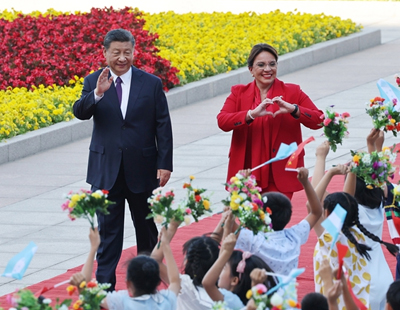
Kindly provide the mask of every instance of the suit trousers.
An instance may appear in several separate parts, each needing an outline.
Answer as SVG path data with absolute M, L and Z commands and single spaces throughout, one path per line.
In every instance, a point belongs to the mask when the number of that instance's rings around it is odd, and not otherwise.
M 116 204 L 109 205 L 108 211 L 111 213 L 107 215 L 101 214 L 97 214 L 98 224 L 101 241 L 97 254 L 97 265 L 96 278 L 99 283 L 111 283 L 110 291 L 115 290 L 116 278 L 115 271 L 121 256 L 123 246 L 124 226 L 125 202 L 127 199 L 136 234 L 137 246 L 137 253 L 151 252 L 156 244 L 158 236 L 158 231 L 153 219 L 145 219 L 150 212 L 147 200 L 151 196 L 152 191 L 141 193 L 134 193 L 128 189 L 125 179 L 124 170 L 121 164 L 117 179 L 114 185 L 108 195 L 108 199 Z M 97 190 L 97 188 L 92 188 L 92 190 Z

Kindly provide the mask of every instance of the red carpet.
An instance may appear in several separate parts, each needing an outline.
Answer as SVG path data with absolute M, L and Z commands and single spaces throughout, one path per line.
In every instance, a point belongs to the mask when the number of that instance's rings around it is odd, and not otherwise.
M 179 229 L 171 245 L 178 266 L 182 266 L 183 259 L 182 252 L 182 244 L 191 238 L 205 233 L 212 232 L 220 219 L 220 215 L 215 215 L 196 223 L 192 224 Z M 311 231 L 308 242 L 302 248 L 299 263 L 299 267 L 305 267 L 306 271 L 298 279 L 299 284 L 298 289 L 299 301 L 306 293 L 314 291 L 313 270 L 313 262 L 312 258 L 316 239 L 315 231 Z M 289 227 L 301 221 L 306 215 L 306 198 L 303 191 L 295 194 L 293 198 L 293 214 Z M 117 269 L 117 281 L 116 290 L 125 289 L 125 263 L 136 254 L 136 246 L 123 251 L 122 257 L 119 265 Z M 61 275 L 34 285 L 27 288 L 35 293 L 44 287 L 49 287 L 68 279 L 72 274 L 81 270 L 82 266 L 78 266 Z M 65 289 L 67 285 L 64 285 L 46 292 L 45 297 L 55 300 L 58 297 L 62 300 L 69 297 Z M 343 187 L 343 176 L 337 176 L 332 181 L 328 189 L 329 192 L 341 191 Z M 396 265 L 396 259 L 392 256 L 384 249 L 385 256 L 393 273 Z M 388 231 L 386 220 L 384 226 L 383 239 L 387 241 L 391 241 Z M 0 297 L 0 306 L 7 307 L 6 296 Z

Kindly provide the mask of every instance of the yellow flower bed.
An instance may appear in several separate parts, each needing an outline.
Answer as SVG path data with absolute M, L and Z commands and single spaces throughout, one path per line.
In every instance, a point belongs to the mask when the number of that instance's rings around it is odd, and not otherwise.
M 57 123 L 64 121 L 68 121 L 74 117 L 72 111 L 72 105 L 79 97 L 81 93 L 83 85 L 83 78 L 75 77 L 75 80 L 70 80 L 71 87 L 64 86 L 62 87 L 54 85 L 46 88 L 42 86 L 38 88 L 33 88 L 31 91 L 25 88 L 16 88 L 0 91 L 0 140 L 8 138 Z
M 342 20 L 338 17 L 297 13 L 295 12 L 283 13 L 278 10 L 265 14 L 257 14 L 253 12 L 248 12 L 240 14 L 224 13 L 176 14 L 172 12 L 167 12 L 156 14 L 143 14 L 146 21 L 145 29 L 160 35 L 155 45 L 160 49 L 159 55 L 164 58 L 170 60 L 173 66 L 177 67 L 180 71 L 178 75 L 182 84 L 245 66 L 250 49 L 255 44 L 263 42 L 273 45 L 281 55 L 316 43 L 343 36 L 359 31 L 361 27 L 349 20 Z M 63 121 L 67 121 L 73 118 L 72 105 L 79 98 L 82 87 L 82 77 L 76 77 L 71 83 L 71 87 L 60 87 L 55 85 L 49 88 L 41 87 L 29 91 L 24 88 L 18 88 L 0 91 L 0 140 Z M 0 17 L 10 21 L 16 19 L 22 12 L 5 10 L 0 12 Z M 71 13 L 57 11 L 50 9 L 43 13 L 36 11 L 28 14 L 32 16 L 47 15 L 54 16 Z
M 275 47 L 280 55 L 327 40 L 344 36 L 361 30 L 361 27 L 350 20 L 343 20 L 338 17 L 291 12 L 285 13 L 277 10 L 266 14 L 257 14 L 253 12 L 248 12 L 239 14 L 223 13 L 177 14 L 171 11 L 157 14 L 145 14 L 146 23 L 144 28 L 151 32 L 159 34 L 159 39 L 156 45 L 160 48 L 159 56 L 171 61 L 172 65 L 181 70 L 178 76 L 183 84 L 220 73 L 225 72 L 245 66 L 248 55 L 252 46 L 258 43 L 268 43 Z

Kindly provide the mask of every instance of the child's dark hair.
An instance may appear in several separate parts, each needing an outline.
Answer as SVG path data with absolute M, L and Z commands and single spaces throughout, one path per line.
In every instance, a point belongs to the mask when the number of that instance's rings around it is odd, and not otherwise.
M 312 310 L 316 309 L 321 310 L 329 310 L 329 307 L 327 299 L 324 295 L 323 295 L 319 293 L 313 292 L 305 295 L 301 302 L 301 309 L 304 310 Z
M 370 256 L 368 252 L 366 252 L 371 250 L 371 248 L 364 244 L 359 244 L 353 235 L 350 231 L 350 227 L 356 225 L 364 235 L 374 241 L 385 245 L 388 250 L 392 255 L 396 255 L 399 251 L 397 246 L 383 241 L 378 237 L 370 232 L 360 223 L 358 213 L 358 203 L 356 199 L 348 193 L 342 192 L 337 192 L 328 195 L 324 201 L 324 209 L 328 210 L 329 215 L 338 203 L 347 211 L 347 214 L 342 229 L 343 234 L 347 237 L 349 241 L 355 245 L 358 252 L 367 259 L 370 260 Z
M 202 286 L 202 281 L 205 275 L 212 266 L 218 257 L 219 253 L 219 243 L 210 237 L 206 236 L 198 236 L 200 237 L 195 237 L 187 241 L 183 246 L 183 253 L 186 258 L 186 262 L 184 270 L 185 274 L 189 275 L 193 282 L 194 286 Z
M 265 269 L 266 271 L 273 272 L 271 268 L 260 258 L 258 256 L 252 255 L 245 260 L 245 266 L 244 271 L 240 276 L 237 270 L 238 264 L 242 261 L 243 255 L 243 251 L 234 250 L 228 262 L 230 266 L 231 272 L 231 276 L 240 278 L 238 284 L 234 288 L 232 292 L 239 296 L 244 305 L 248 300 L 246 297 L 247 290 L 251 289 L 251 282 L 250 274 L 252 270 L 256 268 Z M 268 276 L 266 282 L 264 283 L 268 289 L 277 285 L 273 277 Z
M 387 302 L 391 307 L 393 310 L 396 309 L 400 309 L 400 280 L 396 280 L 390 285 L 386 295 Z
M 375 209 L 380 208 L 384 201 L 384 194 L 382 189 L 378 187 L 373 186 L 372 188 L 368 188 L 365 182 L 365 181 L 358 177 L 357 176 L 356 183 L 355 197 L 358 203 L 371 209 Z
M 263 206 L 265 213 L 268 206 L 272 213 L 270 216 L 272 224 L 272 228 L 276 231 L 283 230 L 289 222 L 291 218 L 292 212 L 292 205 L 289 199 L 284 195 L 278 192 L 270 192 L 263 194 L 262 198 L 264 202 L 264 206 Z
M 131 282 L 135 289 L 136 294 L 134 295 L 140 296 L 146 294 L 155 294 L 158 286 L 161 282 L 159 268 L 157 261 L 150 257 L 143 255 L 139 255 L 129 261 L 127 272 L 127 280 Z

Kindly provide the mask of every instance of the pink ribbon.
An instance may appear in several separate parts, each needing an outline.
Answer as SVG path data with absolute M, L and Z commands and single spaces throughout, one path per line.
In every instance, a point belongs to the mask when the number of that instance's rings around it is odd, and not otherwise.
M 245 260 L 249 258 L 252 254 L 250 252 L 246 251 L 242 253 L 242 260 L 238 263 L 236 271 L 239 273 L 239 279 L 241 279 L 241 274 L 243 274 L 246 266 L 246 264 Z

